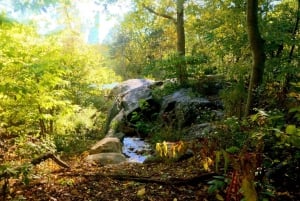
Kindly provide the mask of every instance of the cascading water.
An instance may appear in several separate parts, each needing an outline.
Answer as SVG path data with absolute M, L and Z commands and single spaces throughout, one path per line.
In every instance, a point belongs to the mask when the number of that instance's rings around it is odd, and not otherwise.
M 123 142 L 123 152 L 129 159 L 129 161 L 134 162 L 142 163 L 150 156 L 151 148 L 150 144 L 143 140 L 143 139 L 136 137 L 124 137 Z

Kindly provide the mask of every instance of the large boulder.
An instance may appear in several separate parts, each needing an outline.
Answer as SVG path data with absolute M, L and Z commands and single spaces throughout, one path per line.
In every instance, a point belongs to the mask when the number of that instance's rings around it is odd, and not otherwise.
M 218 98 L 212 99 L 211 93 L 209 97 L 199 96 L 191 89 L 183 88 L 162 97 L 152 98 L 152 90 L 157 86 L 161 86 L 163 82 L 156 82 L 144 79 L 131 79 L 119 84 L 113 89 L 111 93 L 115 100 L 114 104 L 109 113 L 107 119 L 106 132 L 106 137 L 94 145 L 90 150 L 90 154 L 87 158 L 88 161 L 94 161 L 101 164 L 117 163 L 126 161 L 125 157 L 122 153 L 122 142 L 124 137 L 132 136 L 147 137 L 152 130 L 152 126 L 154 122 L 161 121 L 161 125 L 184 133 L 187 140 L 201 137 L 210 132 L 214 128 L 208 123 L 215 118 L 220 118 L 222 114 L 219 109 L 222 107 Z M 147 103 L 145 108 L 144 103 Z
M 93 146 L 92 147 L 89 152 L 90 154 L 105 153 L 122 153 L 122 145 L 119 139 L 114 137 L 106 137 L 99 141 Z
M 185 135 L 183 137 L 184 140 L 188 141 L 201 138 L 205 138 L 209 137 L 209 133 L 213 131 L 216 128 L 210 123 L 202 123 L 200 124 L 195 124 L 190 126 L 185 129 Z
M 116 135 L 120 129 L 120 127 L 124 124 L 124 120 L 126 116 L 125 115 L 124 109 L 122 109 L 111 119 L 107 119 L 107 128 L 106 132 L 107 136 L 112 137 L 116 137 L 120 139 L 122 139 L 118 136 L 120 135 Z M 113 116 L 112 111 L 113 113 L 114 109 L 113 107 L 109 115 L 109 116 Z
M 126 157 L 122 153 L 122 146 L 121 142 L 123 138 L 127 132 L 135 132 L 129 129 L 133 129 L 125 125 L 126 121 L 128 115 L 140 107 L 139 100 L 144 100 L 146 101 L 152 99 L 151 86 L 156 83 L 150 80 L 142 79 L 132 79 L 126 81 L 119 84 L 114 88 L 112 90 L 111 94 L 115 97 L 115 101 L 109 113 L 107 118 L 106 133 L 106 137 L 100 141 L 95 144 L 89 151 L 90 155 L 85 159 L 88 161 L 94 161 L 103 165 L 109 164 L 113 164 L 122 162 L 126 161 Z
M 120 131 L 120 127 L 122 127 L 124 121 L 129 114 L 136 110 L 140 107 L 140 100 L 144 100 L 147 101 L 152 99 L 152 86 L 161 83 L 159 82 L 155 82 L 151 80 L 143 79 L 131 79 L 121 83 L 112 89 L 111 95 L 115 97 L 115 101 L 108 115 L 106 125 L 106 133 L 110 136 L 114 137 L 114 135 Z
M 210 101 L 206 98 L 200 97 L 194 97 L 191 89 L 181 89 L 165 97 L 164 96 L 163 101 L 161 106 L 160 115 L 163 121 L 167 123 L 171 123 L 176 126 L 180 129 L 184 127 L 189 126 L 195 123 L 202 123 L 200 121 L 202 117 L 204 111 L 214 108 L 219 107 Z
M 139 107 L 139 100 L 143 99 L 144 100 L 148 100 L 152 98 L 151 90 L 151 86 L 156 83 L 155 82 L 150 80 L 144 79 L 131 79 L 121 83 L 112 90 L 112 94 L 116 97 L 116 103 L 118 108 L 120 109 L 124 109 L 125 114 L 127 115 L 135 110 Z
M 87 156 L 86 159 L 87 162 L 94 162 L 101 165 L 114 164 L 115 164 L 127 161 L 125 156 L 122 153 L 122 145 L 120 139 L 115 137 L 106 137 L 99 141 L 93 146 L 91 148 L 89 151 L 90 155 Z
M 112 90 L 112 93 L 115 98 L 115 102 L 107 118 L 106 134 L 110 137 L 118 137 L 121 141 L 124 136 L 132 136 L 138 134 L 144 136 L 144 133 L 136 130 L 136 122 L 132 122 L 131 120 L 133 112 L 138 112 L 138 115 L 144 118 L 147 117 L 149 122 L 157 120 L 151 118 L 154 114 L 158 114 L 162 122 L 179 130 L 192 125 L 205 123 L 211 116 L 220 117 L 218 110 L 223 106 L 219 101 L 213 101 L 206 97 L 202 97 L 195 95 L 196 93 L 190 88 L 183 88 L 178 90 L 173 93 L 160 98 L 161 102 L 159 103 L 152 98 L 152 91 L 154 87 L 162 85 L 162 82 L 156 82 L 144 79 L 132 79 L 121 83 Z M 148 102 L 151 109 L 147 109 L 147 114 L 142 113 L 140 112 L 145 112 L 140 106 L 141 100 Z
M 128 161 L 127 160 L 126 158 L 123 154 L 119 153 L 101 153 L 97 154 L 94 154 L 87 156 L 86 160 L 87 162 L 96 163 L 100 165 L 117 164 Z

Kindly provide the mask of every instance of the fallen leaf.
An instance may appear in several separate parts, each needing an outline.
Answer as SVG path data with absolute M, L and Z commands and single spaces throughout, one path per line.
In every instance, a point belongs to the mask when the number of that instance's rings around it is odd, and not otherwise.
M 140 197 L 141 197 L 145 195 L 146 191 L 145 187 L 141 188 L 139 191 L 138 189 L 137 196 Z

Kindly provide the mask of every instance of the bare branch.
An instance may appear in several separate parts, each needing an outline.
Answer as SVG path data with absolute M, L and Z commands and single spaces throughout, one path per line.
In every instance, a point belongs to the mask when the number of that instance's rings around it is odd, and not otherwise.
M 162 13 L 157 12 L 148 6 L 147 7 L 144 3 L 143 6 L 143 7 L 150 12 L 158 16 L 168 19 L 172 20 L 176 25 L 176 19 L 173 17 L 169 15 Z
M 36 158 L 31 161 L 31 164 L 36 165 L 50 158 L 57 164 L 62 167 L 65 168 L 70 168 L 70 166 L 53 154 L 54 153 L 49 152 L 45 154 Z

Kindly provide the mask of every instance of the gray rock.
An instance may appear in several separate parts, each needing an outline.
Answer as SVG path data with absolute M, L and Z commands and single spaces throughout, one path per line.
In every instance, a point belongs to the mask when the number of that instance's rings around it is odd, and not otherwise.
M 125 94 L 134 90 L 142 88 L 148 87 L 155 83 L 154 81 L 146 79 L 129 79 L 119 84 L 115 87 L 112 90 L 112 94 L 115 96 L 122 94 Z
M 113 133 L 109 133 L 105 136 L 108 137 L 116 137 L 117 138 L 122 142 L 125 136 L 126 135 L 122 132 L 115 132 Z
M 124 108 L 125 115 L 127 115 L 132 112 L 138 108 L 139 108 L 139 102 L 141 99 L 146 100 L 152 99 L 151 89 L 150 87 L 154 82 L 149 80 L 141 79 L 131 79 L 133 80 L 128 80 L 120 84 L 114 91 L 118 91 L 119 92 L 117 96 L 120 108 Z
M 186 129 L 188 130 L 185 131 L 186 135 L 184 136 L 184 140 L 192 140 L 198 138 L 208 137 L 208 134 L 213 131 L 214 127 L 209 123 L 201 123 L 203 124 L 198 124 L 192 125 Z
M 86 157 L 86 161 L 91 163 L 94 162 L 99 164 L 100 165 L 117 164 L 128 161 L 127 160 L 126 158 L 123 154 L 119 153 L 101 153 L 97 154 L 93 154 Z
M 148 100 L 152 99 L 152 86 L 156 85 L 157 82 L 145 79 L 131 79 L 121 83 L 114 88 L 111 93 L 115 98 L 115 102 L 108 115 L 107 120 L 106 127 L 106 131 L 105 131 L 108 136 L 114 136 L 114 134 L 123 130 L 119 130 L 119 127 L 128 115 L 140 107 L 139 102 L 141 100 Z
M 123 109 L 121 110 L 120 110 L 118 114 L 115 116 L 113 118 L 108 124 L 107 136 L 111 137 L 115 137 L 115 135 L 118 131 L 120 127 L 124 122 L 125 116 L 124 109 Z
M 89 152 L 90 154 L 107 153 L 122 153 L 122 145 L 119 139 L 114 137 L 106 137 L 96 143 L 90 150 Z
M 172 119 L 174 119 L 177 126 L 180 129 L 185 126 L 188 126 L 192 124 L 197 118 L 201 113 L 202 110 L 211 106 L 211 102 L 205 98 L 197 97 L 193 97 L 192 98 L 190 89 L 179 89 L 181 90 L 177 91 L 172 94 L 165 97 L 162 103 L 160 114 L 161 117 L 167 115 L 167 118 Z

